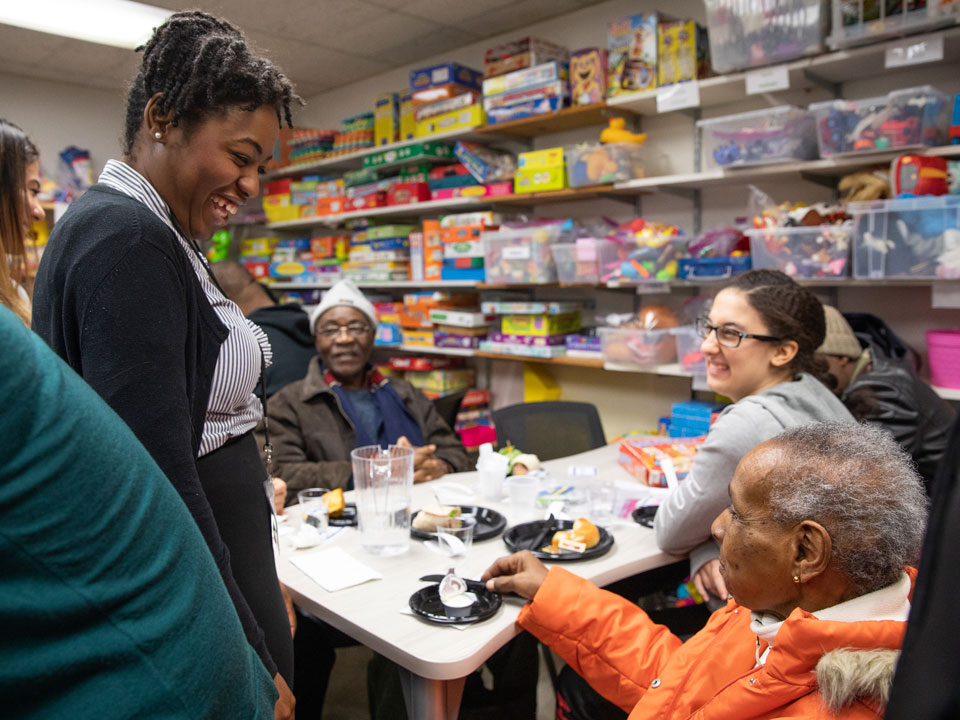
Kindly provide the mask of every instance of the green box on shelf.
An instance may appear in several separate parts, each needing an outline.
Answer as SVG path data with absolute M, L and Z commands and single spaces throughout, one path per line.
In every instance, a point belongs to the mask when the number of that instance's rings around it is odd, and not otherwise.
M 370 227 L 366 231 L 367 240 L 378 240 L 402 237 L 406 237 L 419 228 L 413 225 L 401 225 L 393 224 L 389 225 Z
M 378 176 L 375 170 L 368 168 L 357 170 L 344 172 L 343 177 L 345 187 L 355 187 L 377 182 Z
M 434 158 L 445 159 L 453 157 L 451 146 L 433 142 L 424 142 L 420 143 L 413 143 L 400 148 L 380 152 L 365 156 L 363 160 L 363 168 L 373 168 L 405 161 L 413 161 L 423 158 Z

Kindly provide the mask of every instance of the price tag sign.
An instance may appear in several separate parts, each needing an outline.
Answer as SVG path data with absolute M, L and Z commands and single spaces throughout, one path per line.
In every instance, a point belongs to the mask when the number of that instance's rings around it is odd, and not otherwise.
M 748 72 L 745 79 L 746 89 L 746 94 L 751 95 L 779 91 L 788 90 L 790 86 L 789 74 L 786 66 L 777 66 Z
M 700 106 L 699 84 L 694 81 L 690 81 L 663 87 L 657 90 L 657 113 L 665 113 Z
M 658 294 L 670 292 L 670 284 L 666 282 L 645 282 L 637 285 L 636 290 L 636 295 Z
M 915 38 L 908 38 L 889 44 L 885 52 L 885 69 L 897 68 L 919 64 L 942 61 L 944 56 L 943 34 L 934 34 Z

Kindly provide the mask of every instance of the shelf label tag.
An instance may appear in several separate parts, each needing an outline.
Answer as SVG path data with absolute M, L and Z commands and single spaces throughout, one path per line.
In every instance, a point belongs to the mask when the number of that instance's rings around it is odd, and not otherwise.
M 891 43 L 887 47 L 885 53 L 885 69 L 895 68 L 919 64 L 942 61 L 944 57 L 944 44 L 942 32 L 915 38 L 908 38 Z
M 790 86 L 789 73 L 786 66 L 775 66 L 745 73 L 746 94 L 751 95 L 777 91 L 788 90 Z
M 636 285 L 636 295 L 670 293 L 670 284 L 667 282 L 643 282 Z
M 503 259 L 508 260 L 528 260 L 531 256 L 531 250 L 530 245 L 518 245 L 514 246 L 506 246 L 502 248 L 501 254 Z
M 689 108 L 700 107 L 699 83 L 695 81 L 689 81 L 663 87 L 658 89 L 656 98 L 658 114 Z

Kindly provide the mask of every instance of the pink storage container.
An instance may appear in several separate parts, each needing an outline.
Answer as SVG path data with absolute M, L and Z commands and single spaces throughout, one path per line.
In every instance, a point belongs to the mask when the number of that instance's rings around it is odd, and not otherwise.
M 931 330 L 926 332 L 926 336 L 932 384 L 938 387 L 960 389 L 960 330 Z

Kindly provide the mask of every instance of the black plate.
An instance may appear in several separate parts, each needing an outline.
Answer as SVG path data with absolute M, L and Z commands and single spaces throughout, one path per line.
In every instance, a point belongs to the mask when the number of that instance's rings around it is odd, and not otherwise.
M 474 541 L 481 541 L 498 536 L 506 526 L 506 518 L 498 512 L 489 508 L 477 506 L 461 505 L 461 514 L 474 516 L 477 522 L 474 532 Z M 428 533 L 411 527 L 411 536 L 423 540 L 436 539 L 436 533 Z M 412 517 L 416 517 L 417 511 L 412 513 Z
M 643 506 L 635 509 L 631 514 L 631 518 L 637 523 L 649 528 L 654 528 L 654 517 L 659 506 Z
M 346 503 L 342 512 L 338 518 L 329 518 L 328 522 L 330 526 L 357 526 L 358 522 L 357 509 L 355 503 Z
M 553 533 L 558 530 L 571 530 L 574 522 L 570 520 L 555 520 L 549 521 L 543 520 L 519 524 L 510 528 L 503 536 L 504 542 L 510 550 L 515 551 L 528 549 L 538 558 L 549 561 L 573 561 L 593 558 L 601 556 L 607 553 L 613 545 L 614 541 L 612 534 L 602 527 L 598 527 L 599 533 L 599 540 L 597 544 L 581 553 L 573 551 L 562 551 L 557 554 L 545 552 L 540 548 L 550 544 Z M 542 534 L 547 523 L 552 523 L 555 528 L 554 532 L 548 532 L 542 541 L 536 543 L 538 547 L 531 547 Z
M 487 590 L 483 583 L 466 579 L 467 589 L 475 594 L 478 598 L 470 610 L 470 614 L 464 617 L 453 617 L 447 616 L 439 596 L 439 584 L 433 584 L 414 593 L 409 600 L 409 606 L 414 613 L 432 622 L 444 624 L 462 624 L 480 622 L 493 616 L 499 609 L 502 603 L 502 597 L 497 593 Z

